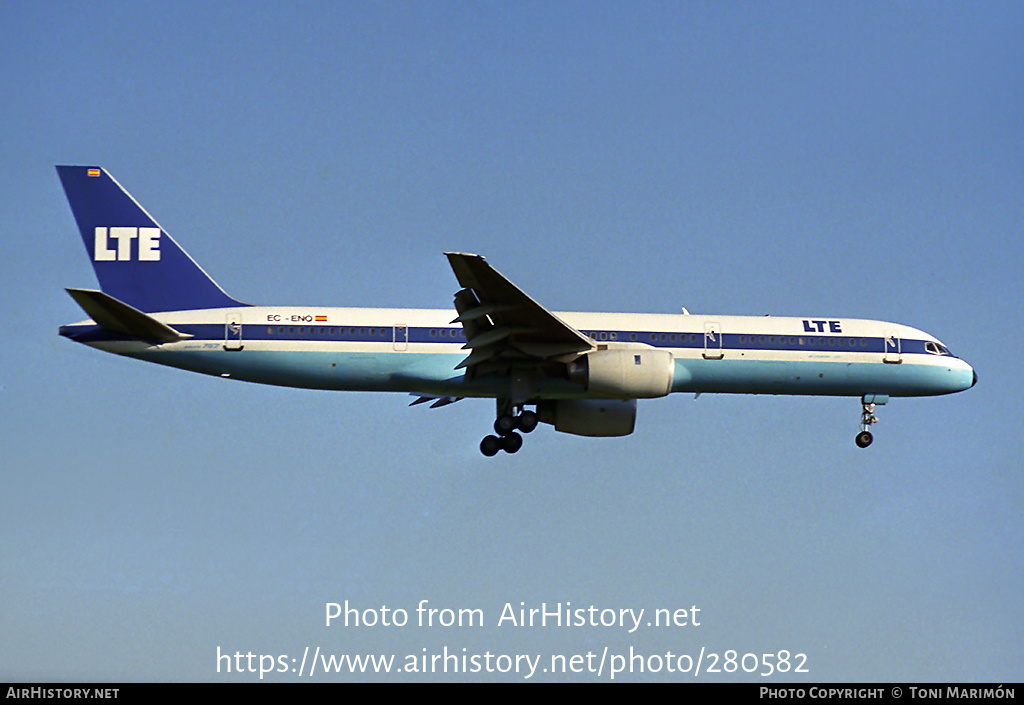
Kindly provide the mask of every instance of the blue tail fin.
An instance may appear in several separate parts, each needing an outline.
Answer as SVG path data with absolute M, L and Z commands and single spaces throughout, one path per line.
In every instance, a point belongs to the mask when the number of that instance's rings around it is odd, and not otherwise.
M 159 225 L 108 172 L 100 168 L 79 166 L 56 166 L 59 176 L 103 292 L 143 312 L 220 308 L 245 306 L 226 294 Z

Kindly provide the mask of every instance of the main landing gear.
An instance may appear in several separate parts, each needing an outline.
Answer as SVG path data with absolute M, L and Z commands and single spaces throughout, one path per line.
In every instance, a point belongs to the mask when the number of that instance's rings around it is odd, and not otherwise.
M 530 433 L 537 427 L 539 419 L 536 412 L 519 408 L 509 406 L 508 410 L 500 411 L 494 425 L 494 429 L 497 435 L 488 435 L 481 442 L 480 447 L 481 451 L 485 456 L 492 457 L 502 450 L 510 454 L 516 453 L 523 446 L 523 437 L 517 431 L 524 433 Z
M 877 403 L 879 405 L 884 405 L 889 397 L 882 395 L 864 395 L 862 398 L 862 405 L 861 430 L 855 438 L 856 445 L 861 448 L 865 448 L 872 444 L 873 438 L 873 434 L 867 429 L 876 423 L 880 420 L 873 414 Z

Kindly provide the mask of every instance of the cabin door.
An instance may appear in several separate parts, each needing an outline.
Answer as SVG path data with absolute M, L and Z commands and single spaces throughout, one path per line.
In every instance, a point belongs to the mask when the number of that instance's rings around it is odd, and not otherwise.
M 890 329 L 885 333 L 883 362 L 897 364 L 902 362 L 901 351 L 901 340 L 897 331 Z
M 398 324 L 393 327 L 393 347 L 395 351 L 406 351 L 408 346 L 408 327 L 404 324 Z
M 242 334 L 242 321 L 241 314 L 236 312 L 227 313 L 225 328 L 224 349 L 228 351 L 239 351 L 243 349 Z
M 703 358 L 711 360 L 722 359 L 724 355 L 722 337 L 722 332 L 720 323 L 714 322 L 705 322 Z

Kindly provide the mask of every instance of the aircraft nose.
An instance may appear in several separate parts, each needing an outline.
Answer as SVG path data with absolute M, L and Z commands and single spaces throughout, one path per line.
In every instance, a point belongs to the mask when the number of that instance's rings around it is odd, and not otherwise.
M 970 364 L 960 358 L 950 359 L 949 366 L 947 369 L 950 374 L 947 378 L 950 392 L 957 392 L 964 391 L 971 388 L 977 384 L 978 377 L 977 373 Z

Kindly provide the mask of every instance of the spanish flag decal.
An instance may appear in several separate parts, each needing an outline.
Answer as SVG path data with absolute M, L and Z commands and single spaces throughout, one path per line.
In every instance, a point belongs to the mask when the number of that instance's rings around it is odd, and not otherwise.
M 318 322 L 327 322 L 327 316 L 325 315 L 316 315 L 315 317 L 315 321 Z
M 87 172 L 87 176 L 92 177 L 99 177 L 101 173 L 101 170 L 97 168 L 90 168 Z

